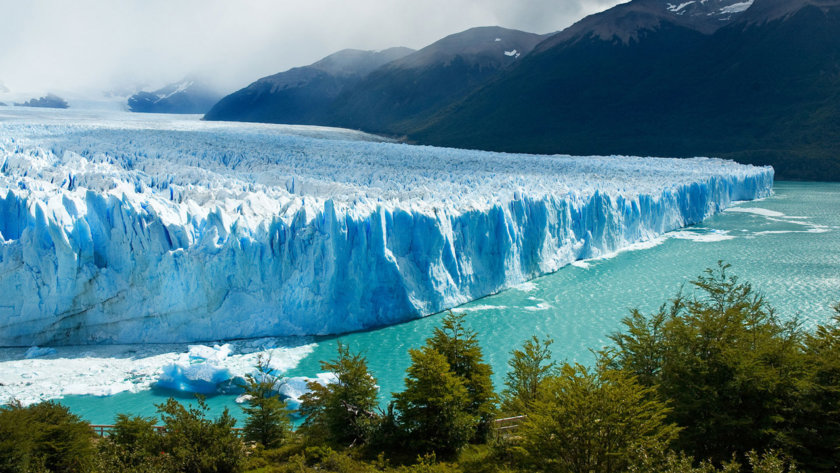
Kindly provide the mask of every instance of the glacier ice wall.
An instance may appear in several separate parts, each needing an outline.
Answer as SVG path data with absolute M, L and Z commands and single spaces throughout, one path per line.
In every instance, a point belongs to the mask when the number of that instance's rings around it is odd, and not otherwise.
M 214 123 L 155 117 L 129 118 L 122 114 L 84 115 L 67 112 L 48 116 L 14 111 L 0 114 L 0 345 L 174 342 L 285 335 L 331 334 L 405 321 L 479 298 L 582 259 L 598 256 L 700 221 L 736 201 L 767 197 L 772 187 L 774 171 L 716 159 L 680 159 L 514 155 L 383 143 L 361 133 L 320 128 Z

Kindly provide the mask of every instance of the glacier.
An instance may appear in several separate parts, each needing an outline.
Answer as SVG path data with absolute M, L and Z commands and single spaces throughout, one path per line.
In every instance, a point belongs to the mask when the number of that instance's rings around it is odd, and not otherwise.
M 517 155 L 408 145 L 353 131 L 315 127 L 203 122 L 194 117 L 134 116 L 119 112 L 1 110 L 0 115 L 0 327 L 0 346 L 44 346 L 109 343 L 174 343 L 292 335 L 325 335 L 383 326 L 431 314 L 508 288 L 582 259 L 598 257 L 701 221 L 734 203 L 770 195 L 774 170 L 710 158 L 676 159 L 620 156 L 594 157 Z

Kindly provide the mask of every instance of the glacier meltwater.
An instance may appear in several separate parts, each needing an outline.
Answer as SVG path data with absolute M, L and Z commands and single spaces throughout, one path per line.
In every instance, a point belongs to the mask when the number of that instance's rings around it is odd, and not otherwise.
M 190 119 L 108 113 L 22 111 L 0 108 L 0 345 L 178 342 L 289 335 L 333 334 L 400 322 L 436 312 L 496 292 L 579 260 L 605 254 L 702 220 L 734 202 L 766 197 L 772 189 L 773 170 L 709 158 L 679 159 L 515 155 L 406 145 L 351 131 L 309 127 L 213 123 Z

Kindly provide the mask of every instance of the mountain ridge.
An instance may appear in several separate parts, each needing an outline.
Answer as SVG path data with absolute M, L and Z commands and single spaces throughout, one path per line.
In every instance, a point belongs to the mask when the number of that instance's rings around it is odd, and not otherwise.
M 702 155 L 729 158 L 752 164 L 773 165 L 782 179 L 840 180 L 840 125 L 840 86 L 840 0 L 701 0 L 673 3 L 663 0 L 634 0 L 585 18 L 559 33 L 544 36 L 496 27 L 475 28 L 443 38 L 426 47 L 384 63 L 351 82 L 339 81 L 313 65 L 280 73 L 298 95 L 286 97 L 275 89 L 242 98 L 244 92 L 266 82 L 267 77 L 220 101 L 204 118 L 335 126 L 400 137 L 411 143 L 525 153 L 611 154 L 688 157 Z M 213 113 L 233 101 L 233 113 Z M 298 83 L 318 85 L 300 88 Z
M 312 64 L 265 77 L 222 99 L 205 116 L 205 120 L 230 120 L 336 126 L 361 129 L 379 133 L 397 135 L 414 128 L 440 108 L 450 105 L 500 71 L 510 66 L 545 38 L 540 35 L 497 27 L 477 27 L 445 37 L 417 51 L 406 48 L 390 48 L 379 53 L 344 49 Z M 388 53 L 372 60 L 374 54 Z
M 297 67 L 259 79 L 246 87 L 224 97 L 205 114 L 204 120 L 221 120 L 322 125 L 325 120 L 321 117 L 338 94 L 378 67 L 414 51 L 408 48 L 397 47 L 378 51 L 368 51 L 345 49 L 332 54 L 310 65 Z
M 335 101 L 325 124 L 336 126 L 363 129 L 371 132 L 400 135 L 415 127 L 439 110 L 456 102 L 472 91 L 528 54 L 545 36 L 498 27 L 478 27 L 448 36 L 402 58 L 389 63 L 374 71 L 353 87 L 343 92 Z
M 154 91 L 140 91 L 129 97 L 127 103 L 130 111 L 144 113 L 204 114 L 221 98 L 222 94 L 203 83 L 200 79 L 188 76 L 180 81 L 172 83 Z
M 840 23 L 840 11 L 835 2 L 798 0 L 802 7 L 793 12 L 778 8 L 782 1 L 757 0 L 738 18 L 709 35 L 673 22 L 664 22 L 655 29 L 642 28 L 637 38 L 627 43 L 590 34 L 557 42 L 557 36 L 543 43 L 516 67 L 408 133 L 409 140 L 423 144 L 517 152 L 587 154 L 625 154 L 685 157 L 703 155 L 732 158 L 746 163 L 774 165 L 782 179 L 840 180 L 840 130 L 830 124 L 840 122 Z

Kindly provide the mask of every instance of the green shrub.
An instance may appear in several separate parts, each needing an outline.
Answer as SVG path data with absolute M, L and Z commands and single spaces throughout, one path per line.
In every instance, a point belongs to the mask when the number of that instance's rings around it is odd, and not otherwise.
M 93 442 L 94 434 L 89 424 L 70 412 L 65 406 L 51 401 L 47 401 L 25 407 L 16 402 L 0 408 L 0 472 L 33 472 L 44 471 L 76 473 L 93 471 L 96 461 L 95 448 Z
M 612 336 L 618 347 L 615 360 L 616 366 L 637 377 L 644 385 L 655 388 L 672 407 L 669 419 L 682 427 L 676 446 L 696 458 L 709 459 L 718 465 L 730 459 L 734 451 L 743 464 L 746 452 L 753 450 L 763 451 L 782 442 L 782 432 L 790 426 L 790 412 L 796 401 L 805 370 L 801 335 L 795 322 L 781 323 L 763 297 L 753 291 L 751 286 L 728 274 L 729 265 L 719 264 L 718 269 L 709 269 L 691 284 L 697 289 L 692 297 L 678 296 L 650 317 L 635 311 L 624 322 L 627 331 Z
M 469 393 L 461 378 L 453 373 L 445 357 L 427 344 L 422 350 L 411 349 L 410 353 L 412 364 L 408 369 L 405 381 L 406 388 L 403 392 L 394 394 L 399 424 L 405 436 L 406 446 L 410 451 L 448 455 L 453 455 L 473 437 L 479 419 L 469 412 L 471 406 Z
M 677 427 L 664 421 L 669 411 L 662 402 L 657 400 L 652 388 L 644 388 L 633 378 L 620 371 L 603 369 L 593 372 L 580 365 L 564 365 L 559 376 L 549 377 L 541 385 L 537 398 L 517 434 L 522 437 L 518 449 L 523 465 L 532 469 L 581 473 L 596 471 L 606 473 L 624 471 L 643 458 L 657 455 L 678 433 Z
M 441 326 L 434 329 L 433 336 L 427 340 L 427 346 L 435 350 L 444 356 L 453 374 L 461 379 L 467 391 L 469 401 L 466 410 L 470 415 L 475 416 L 478 420 L 472 439 L 481 443 L 486 440 L 489 433 L 491 422 L 496 413 L 496 403 L 498 398 L 494 390 L 491 377 L 493 373 L 492 368 L 483 359 L 483 354 L 476 337 L 475 333 L 464 325 L 465 313 L 457 314 L 451 311 L 443 318 Z
M 206 413 L 209 409 L 202 397 L 198 397 L 196 407 L 186 408 L 172 398 L 165 403 L 157 406 L 165 427 L 163 439 L 163 451 L 176 471 L 187 473 L 202 473 L 207 472 L 228 473 L 241 471 L 244 455 L 244 444 L 232 430 L 236 422 L 225 408 L 221 416 L 215 420 L 206 419 Z
M 840 304 L 834 308 L 837 313 L 830 324 L 819 325 L 813 334 L 806 335 L 805 344 L 805 355 L 807 370 L 806 379 L 801 383 L 800 394 L 792 414 L 791 426 L 782 443 L 802 468 L 808 471 L 840 471 L 840 390 Z
M 163 438 L 154 428 L 155 422 L 154 418 L 132 417 L 120 413 L 116 418 L 114 428 L 110 436 L 102 439 L 98 442 L 99 452 L 99 471 L 116 471 L 137 473 L 171 471 L 170 458 L 162 454 L 163 444 Z
M 246 381 L 243 387 L 248 397 L 246 404 L 242 409 L 248 416 L 244 426 L 244 435 L 246 440 L 259 443 L 266 448 L 276 448 L 280 446 L 290 433 L 292 429 L 289 413 L 285 402 L 281 400 L 277 391 L 282 381 L 271 372 L 270 359 L 259 357 L 257 364 L 257 373 L 245 375 Z
M 511 352 L 511 359 L 507 362 L 510 369 L 506 376 L 505 384 L 506 388 L 502 394 L 502 411 L 507 415 L 513 416 L 523 414 L 530 408 L 537 397 L 539 385 L 555 371 L 555 363 L 551 361 L 551 354 L 550 345 L 554 342 L 548 338 L 541 342 L 534 336 L 525 342 L 521 350 L 515 350 Z
M 365 357 L 360 354 L 352 354 L 348 346 L 338 343 L 338 357 L 330 362 L 321 362 L 321 369 L 333 373 L 336 377 L 336 381 L 325 386 L 313 381 L 308 384 L 310 391 L 301 397 L 300 411 L 306 418 L 301 432 L 314 439 L 323 439 L 331 443 L 344 446 L 365 442 L 371 437 L 371 429 L 376 423 L 377 416 L 374 412 L 378 405 L 377 397 L 378 391 L 376 380 L 369 371 Z

